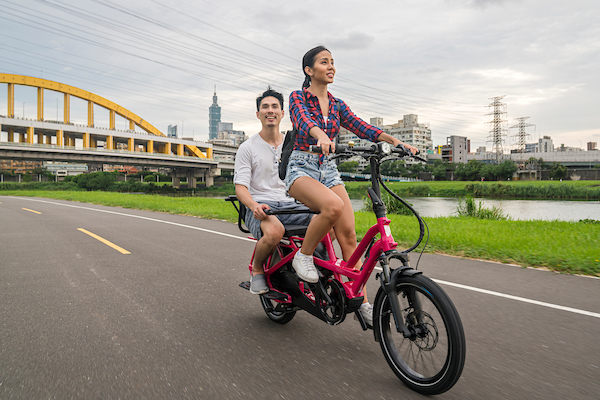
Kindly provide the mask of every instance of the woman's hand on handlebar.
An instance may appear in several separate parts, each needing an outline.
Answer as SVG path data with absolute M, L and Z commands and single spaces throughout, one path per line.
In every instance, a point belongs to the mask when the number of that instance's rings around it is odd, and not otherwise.
M 403 142 L 398 139 L 394 138 L 395 139 L 393 145 L 396 147 L 400 147 L 405 149 L 411 152 L 413 156 L 414 155 L 417 155 L 419 152 L 419 150 L 415 147 L 411 145 L 407 144 Z
M 317 141 L 317 145 L 316 146 L 321 148 L 321 153 L 325 155 L 327 155 L 330 153 L 335 153 L 335 143 L 328 138 L 330 137 L 325 137 L 327 138 L 320 139 Z
M 316 126 L 313 126 L 309 132 L 309 134 L 314 138 L 318 140 L 316 146 L 321 148 L 321 153 L 325 155 L 335 152 L 335 143 L 331 141 L 331 140 L 325 132 Z
M 404 144 L 404 147 L 410 151 L 413 155 L 417 155 L 419 152 L 419 151 L 416 147 L 406 144 Z

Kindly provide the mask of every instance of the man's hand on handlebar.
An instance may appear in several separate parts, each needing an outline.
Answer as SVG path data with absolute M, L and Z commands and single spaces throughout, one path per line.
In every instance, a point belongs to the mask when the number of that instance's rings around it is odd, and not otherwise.
M 264 220 L 268 217 L 264 210 L 268 210 L 271 208 L 266 204 L 262 204 L 256 203 L 252 210 L 254 217 L 260 221 Z

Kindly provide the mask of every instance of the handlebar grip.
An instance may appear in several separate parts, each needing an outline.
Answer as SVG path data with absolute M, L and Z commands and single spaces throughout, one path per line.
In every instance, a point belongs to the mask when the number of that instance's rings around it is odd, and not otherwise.
M 335 150 L 334 154 L 338 154 L 346 152 L 348 150 L 348 146 L 346 145 L 340 144 L 336 144 L 335 146 Z M 309 146 L 309 151 L 312 153 L 316 153 L 321 154 L 322 150 L 320 146 L 312 145 Z
M 400 144 L 395 147 L 391 150 L 395 153 L 399 153 L 402 156 L 408 156 L 412 155 L 412 151 L 411 153 L 404 145 Z

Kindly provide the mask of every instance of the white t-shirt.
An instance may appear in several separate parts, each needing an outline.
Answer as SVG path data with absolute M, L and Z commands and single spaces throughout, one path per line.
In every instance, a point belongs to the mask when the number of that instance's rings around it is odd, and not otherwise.
M 287 195 L 284 182 L 279 179 L 278 169 L 283 143 L 277 147 L 268 144 L 258 133 L 241 144 L 236 154 L 235 161 L 234 184 L 242 185 L 247 187 L 251 196 L 256 202 L 267 201 L 288 201 L 292 202 L 295 200 Z

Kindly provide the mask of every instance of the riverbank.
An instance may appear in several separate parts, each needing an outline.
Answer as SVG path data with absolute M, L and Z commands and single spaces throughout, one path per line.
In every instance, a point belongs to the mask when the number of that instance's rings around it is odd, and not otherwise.
M 408 197 L 413 196 L 456 197 L 466 196 L 479 197 L 527 199 L 596 200 L 600 200 L 600 181 L 523 181 L 489 182 L 447 181 L 435 181 L 433 182 L 390 182 L 386 184 L 390 189 L 402 196 Z M 346 188 L 351 197 L 361 197 L 365 195 L 366 188 L 371 185 L 367 182 L 345 182 Z
M 431 181 L 427 182 L 389 182 L 385 184 L 402 197 L 462 197 L 466 196 L 502 199 L 523 199 L 600 200 L 600 181 L 522 181 L 488 182 L 448 181 Z M 163 192 L 173 196 L 225 196 L 235 193 L 235 186 L 231 183 L 227 183 L 221 186 L 201 187 L 194 189 L 184 189 L 178 190 L 162 187 L 170 183 L 157 184 L 134 181 L 118 183 L 124 188 L 119 192 L 143 192 L 150 193 Z M 28 183 L 0 183 L 0 193 L 9 190 L 41 190 L 45 191 L 76 190 L 86 190 L 73 182 L 30 182 Z M 362 181 L 349 181 L 344 183 L 351 198 L 360 199 L 366 195 L 366 190 L 370 183 Z M 128 188 L 129 183 L 133 188 Z
M 529 267 L 542 267 L 559 272 L 600 276 L 600 224 L 596 222 L 524 221 L 487 221 L 470 218 L 451 218 L 438 217 L 425 219 L 432 233 L 426 251 L 516 264 Z M 75 201 L 110 206 L 146 210 L 237 222 L 237 214 L 231 205 L 222 200 L 202 197 L 167 197 L 158 195 L 128 194 L 104 192 L 56 191 L 0 191 L 0 200 L 2 195 L 36 197 Z M 415 218 L 396 215 L 391 215 L 393 236 L 401 247 L 406 247 L 417 239 L 418 225 Z M 357 236 L 362 237 L 375 220 L 371 213 L 356 212 Z

